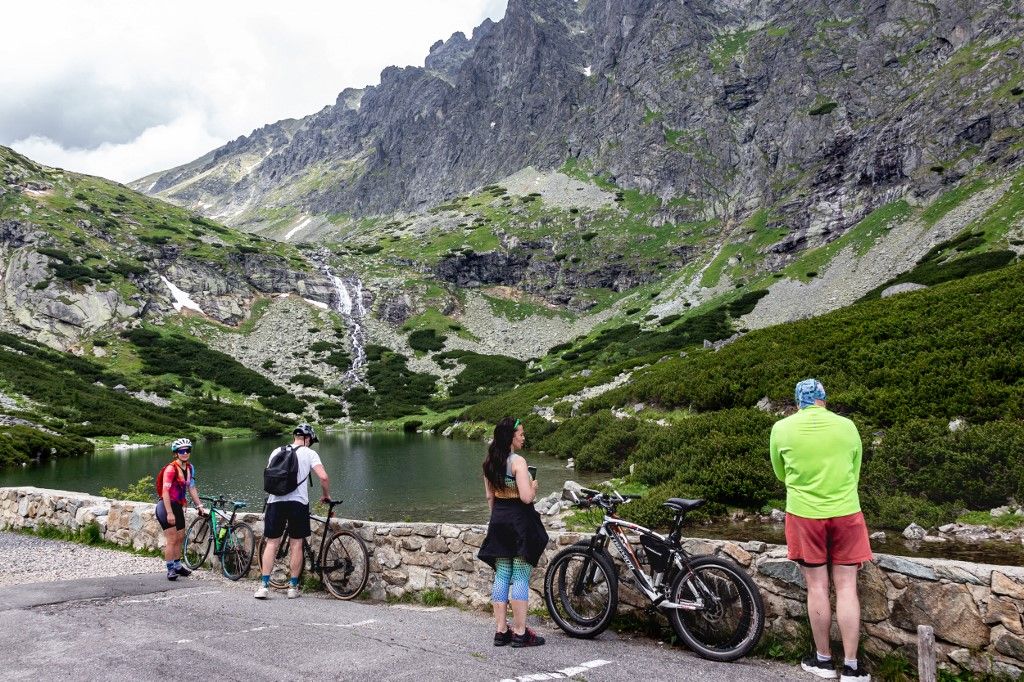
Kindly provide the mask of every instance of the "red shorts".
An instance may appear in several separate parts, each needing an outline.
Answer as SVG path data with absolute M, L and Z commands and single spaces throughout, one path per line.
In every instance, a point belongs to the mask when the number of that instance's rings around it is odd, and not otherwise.
M 862 513 L 858 512 L 853 514 L 825 519 L 810 519 L 786 513 L 785 532 L 788 549 L 788 559 L 812 566 L 829 564 L 850 565 L 871 561 L 873 557 L 870 545 L 866 524 Z

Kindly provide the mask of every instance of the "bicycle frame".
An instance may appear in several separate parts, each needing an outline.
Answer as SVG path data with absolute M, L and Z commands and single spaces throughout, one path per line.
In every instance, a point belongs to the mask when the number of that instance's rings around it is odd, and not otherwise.
M 329 504 L 327 517 L 323 517 L 310 513 L 309 519 L 325 526 L 321 536 L 319 551 L 314 553 L 308 537 L 303 539 L 303 553 L 307 551 L 313 556 L 311 570 L 315 572 L 321 568 L 321 558 L 324 552 L 330 529 L 330 522 L 333 517 L 333 510 L 335 506 L 342 504 L 340 499 Z M 264 511 L 265 513 L 268 502 L 265 498 L 264 505 Z M 283 551 L 279 547 L 278 552 Z
M 213 553 L 217 555 L 222 554 L 224 547 L 224 539 L 226 539 L 226 532 L 225 538 L 221 538 L 218 529 L 218 517 L 221 517 L 227 521 L 220 527 L 230 529 L 237 515 L 237 510 L 241 507 L 233 507 L 232 511 L 229 515 L 225 510 L 216 508 L 218 504 L 227 504 L 226 500 L 220 500 L 213 498 L 200 498 L 211 502 L 210 513 L 209 515 L 213 542 Z
M 671 549 L 670 563 L 678 570 L 688 570 L 687 554 L 672 539 L 672 534 L 664 536 L 638 524 L 626 521 L 606 513 L 600 527 L 591 540 L 591 548 L 603 550 L 609 541 L 616 549 L 619 556 L 633 577 L 635 586 L 657 607 L 668 609 L 699 610 L 704 608 L 704 601 L 699 599 L 695 601 L 683 600 L 676 602 L 668 601 L 662 589 L 665 572 L 654 573 L 653 578 L 641 569 L 641 563 L 626 537 L 627 530 L 654 538 L 668 544 Z M 589 578 L 587 569 L 580 573 L 579 581 Z
M 315 521 L 323 525 L 323 531 L 321 535 L 320 547 L 318 552 L 314 554 L 313 566 L 313 570 L 316 571 L 321 567 L 321 558 L 324 552 L 330 529 L 330 521 L 333 516 L 333 509 L 336 504 L 342 503 L 340 501 L 333 504 L 329 505 L 328 513 L 326 517 L 321 517 L 311 513 L 310 516 L 311 521 Z M 309 547 L 312 553 L 312 548 L 308 541 L 308 538 L 304 538 L 304 544 Z

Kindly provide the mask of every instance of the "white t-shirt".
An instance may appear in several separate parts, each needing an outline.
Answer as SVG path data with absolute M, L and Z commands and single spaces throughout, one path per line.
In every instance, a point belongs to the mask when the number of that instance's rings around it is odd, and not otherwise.
M 307 479 L 313 467 L 322 463 L 317 452 L 305 446 L 300 446 L 295 450 L 298 464 L 298 477 L 299 485 L 295 490 L 285 495 L 269 495 L 268 503 L 287 501 L 298 501 L 304 504 L 309 504 Z M 279 447 L 274 450 L 268 459 L 268 464 L 282 449 Z

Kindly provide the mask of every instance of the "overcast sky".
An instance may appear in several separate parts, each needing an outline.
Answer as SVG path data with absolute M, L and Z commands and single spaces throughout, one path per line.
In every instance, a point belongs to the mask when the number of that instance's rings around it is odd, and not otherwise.
M 4 4 L 0 54 L 0 142 L 42 163 L 124 182 L 189 161 L 253 129 L 284 118 L 305 116 L 333 103 L 341 89 L 379 83 L 379 71 L 390 65 L 421 65 L 432 43 L 460 30 L 467 34 L 486 17 L 499 20 L 508 0 L 363 0 L 306 1 L 224 0 L 159 3 L 136 0 L 39 0 L 33 3 Z

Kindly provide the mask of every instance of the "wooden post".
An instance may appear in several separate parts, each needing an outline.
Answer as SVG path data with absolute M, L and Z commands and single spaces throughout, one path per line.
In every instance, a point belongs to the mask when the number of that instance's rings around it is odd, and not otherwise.
M 935 641 L 934 632 L 932 627 L 928 625 L 919 625 L 917 629 L 918 635 L 918 668 L 919 680 L 922 682 L 936 682 L 936 664 Z

